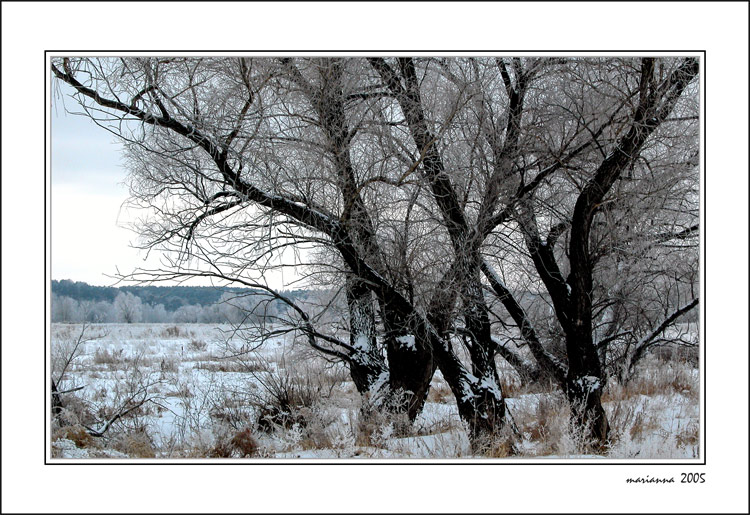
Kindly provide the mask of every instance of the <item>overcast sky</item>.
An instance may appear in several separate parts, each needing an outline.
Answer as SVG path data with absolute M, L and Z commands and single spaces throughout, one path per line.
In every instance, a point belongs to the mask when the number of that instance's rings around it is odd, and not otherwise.
M 50 122 L 51 128 L 50 178 L 51 184 L 51 278 L 57 280 L 69 279 L 96 285 L 114 285 L 114 275 L 131 273 L 136 268 L 159 268 L 159 254 L 153 251 L 146 260 L 146 252 L 131 247 L 139 236 L 124 226 L 138 214 L 122 206 L 128 197 L 128 189 L 125 183 L 127 171 L 121 158 L 122 147 L 113 134 L 98 126 L 87 117 L 71 113 L 80 111 L 78 104 L 70 95 L 73 89 L 61 83 L 52 89 Z M 268 285 L 278 289 L 295 288 L 301 285 L 291 283 L 297 277 L 289 269 L 285 271 L 267 272 L 263 278 Z M 210 280 L 192 279 L 187 285 L 210 285 Z
M 53 279 L 70 279 L 98 285 L 108 285 L 114 282 L 108 275 L 129 271 L 143 261 L 137 250 L 130 248 L 129 243 L 136 240 L 131 231 L 118 226 L 118 221 L 124 221 L 119 209 L 127 196 L 127 187 L 123 184 L 127 173 L 120 161 L 120 146 L 113 135 L 96 125 L 88 118 L 67 113 L 65 109 L 76 111 L 77 103 L 68 96 L 71 89 L 60 87 L 63 98 L 53 90 L 51 118 L 51 270 Z

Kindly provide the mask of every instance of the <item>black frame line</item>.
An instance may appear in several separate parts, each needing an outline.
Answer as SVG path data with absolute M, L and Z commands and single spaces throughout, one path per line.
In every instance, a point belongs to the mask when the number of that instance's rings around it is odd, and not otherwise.
M 700 76 L 702 80 L 703 154 L 703 195 L 701 237 L 703 241 L 702 260 L 703 297 L 701 301 L 703 330 L 698 336 L 702 341 L 700 357 L 703 370 L 701 379 L 703 399 L 699 420 L 702 414 L 702 462 L 681 462 L 677 461 L 650 463 L 646 461 L 619 463 L 615 462 L 625 458 L 609 458 L 578 463 L 536 458 L 526 458 L 524 462 L 475 458 L 462 458 L 428 459 L 414 458 L 415 462 L 385 458 L 362 461 L 355 459 L 333 458 L 275 458 L 271 461 L 229 459 L 217 461 L 207 458 L 205 463 L 191 460 L 182 462 L 178 459 L 136 459 L 104 461 L 98 460 L 71 459 L 52 461 L 47 459 L 49 407 L 49 399 L 46 339 L 47 315 L 51 313 L 47 290 L 51 280 L 47 275 L 52 256 L 51 237 L 49 246 L 50 262 L 46 262 L 47 250 L 47 171 L 51 182 L 51 160 L 48 171 L 46 164 L 48 156 L 47 144 L 51 137 L 47 123 L 48 105 L 45 111 L 44 148 L 45 161 L 44 210 L 45 228 L 44 319 L 45 339 L 44 391 L 45 407 L 44 411 L 45 443 L 44 465 L 81 466 L 161 465 L 234 466 L 285 466 L 292 465 L 327 466 L 346 465 L 469 466 L 675 466 L 707 466 L 707 422 L 706 395 L 707 381 L 706 356 L 707 312 L 704 298 L 708 286 L 707 282 L 705 221 L 707 217 L 706 206 L 707 173 L 706 74 L 707 50 L 555 50 L 393 50 L 341 50 L 299 50 L 289 49 L 267 50 L 62 50 L 44 50 L 45 105 L 51 93 L 51 84 L 48 80 L 48 67 L 50 54 L 67 53 L 81 55 L 115 55 L 127 53 L 148 54 L 210 54 L 214 56 L 225 54 L 251 54 L 271 57 L 275 54 L 341 54 L 386 56 L 394 54 L 464 56 L 474 53 L 491 55 L 532 53 L 537 54 L 610 54 L 620 56 L 630 54 L 701 54 L 702 72 Z M 52 218 L 48 227 L 51 235 Z M 52 196 L 50 191 L 50 209 L 51 213 Z

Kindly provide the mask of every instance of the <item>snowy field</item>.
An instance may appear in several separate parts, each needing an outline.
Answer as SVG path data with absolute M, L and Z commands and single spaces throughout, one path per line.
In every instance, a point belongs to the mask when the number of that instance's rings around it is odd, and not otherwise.
M 592 458 L 582 453 L 579 438 L 568 429 L 568 409 L 559 393 L 536 386 L 520 387 L 504 364 L 498 361 L 510 412 L 512 437 L 485 456 L 473 456 L 448 386 L 437 372 L 423 413 L 412 427 L 376 411 L 367 417 L 362 416 L 362 400 L 342 365 L 326 362 L 288 334 L 269 340 L 259 349 L 242 348 L 242 339 L 227 326 L 192 324 L 104 324 L 88 326 L 82 336 L 80 324 L 52 324 L 50 372 L 57 385 L 62 406 L 50 427 L 52 458 L 346 458 Z M 626 386 L 611 379 L 603 400 L 614 436 L 606 454 L 597 458 L 666 459 L 699 458 L 699 374 L 695 365 L 678 357 L 650 356 Z

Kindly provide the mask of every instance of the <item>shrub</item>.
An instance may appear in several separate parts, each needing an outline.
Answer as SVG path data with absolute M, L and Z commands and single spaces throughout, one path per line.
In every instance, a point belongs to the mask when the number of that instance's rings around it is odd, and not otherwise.
M 296 424 L 302 427 L 306 426 L 310 417 L 322 399 L 330 396 L 331 392 L 339 383 L 334 380 L 320 368 L 307 366 L 300 370 L 289 366 L 282 371 L 254 375 L 261 386 L 261 393 L 251 393 L 250 401 L 257 413 L 257 425 L 260 430 L 267 432 L 271 432 L 278 427 L 288 429 Z
M 232 437 L 231 442 L 232 447 L 240 454 L 240 457 L 253 456 L 257 454 L 259 446 L 252 434 L 251 429 L 247 428 L 238 432 Z
M 119 435 L 115 438 L 113 447 L 117 450 L 126 454 L 132 458 L 156 458 L 156 452 L 155 447 L 147 432 L 143 428 L 139 428 L 134 431 Z
M 75 443 L 76 447 L 83 448 L 93 447 L 95 444 L 95 438 L 91 436 L 83 426 L 77 424 L 62 427 L 55 432 L 53 439 L 66 439 Z

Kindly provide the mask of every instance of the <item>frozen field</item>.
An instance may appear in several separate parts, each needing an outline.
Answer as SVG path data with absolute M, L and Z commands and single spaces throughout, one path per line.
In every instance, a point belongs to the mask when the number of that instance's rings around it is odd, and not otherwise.
M 59 420 L 51 421 L 51 458 L 472 458 L 471 451 L 450 391 L 438 372 L 424 410 L 413 427 L 376 412 L 365 419 L 362 415 L 362 401 L 343 366 L 326 362 L 287 334 L 267 341 L 259 349 L 242 348 L 242 339 L 227 326 L 192 324 L 105 324 L 88 326 L 82 339 L 80 325 L 52 324 L 50 372 L 56 381 L 65 368 L 58 390 L 63 406 Z M 604 398 L 614 437 L 605 458 L 666 459 L 699 457 L 699 373 L 695 367 L 677 359 L 667 360 L 653 356 L 646 359 L 633 380 L 624 387 L 611 379 Z M 512 445 L 500 445 L 485 457 L 538 458 L 592 457 L 581 454 L 578 438 L 568 430 L 568 410 L 560 394 L 535 387 L 521 388 L 499 361 L 512 421 Z M 91 431 L 103 433 L 100 437 L 91 436 Z

